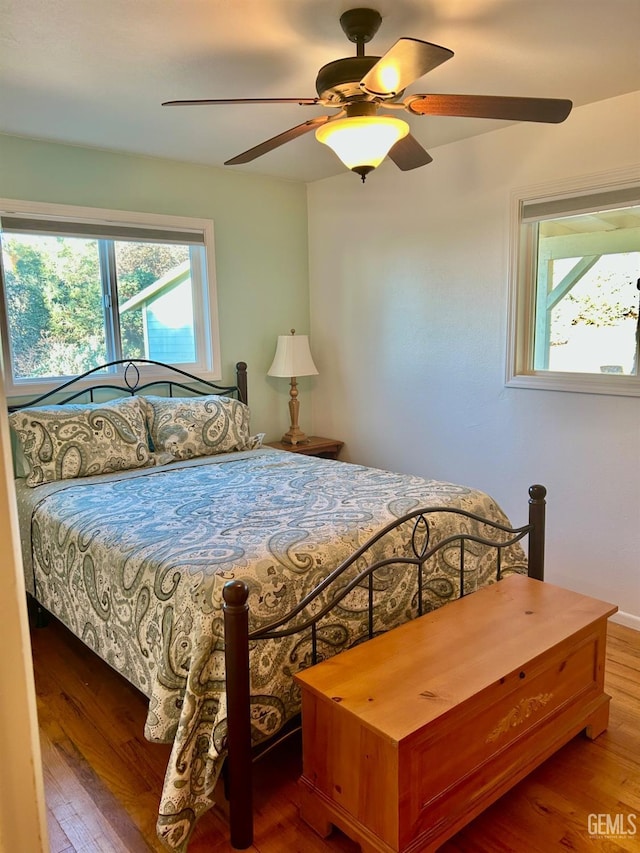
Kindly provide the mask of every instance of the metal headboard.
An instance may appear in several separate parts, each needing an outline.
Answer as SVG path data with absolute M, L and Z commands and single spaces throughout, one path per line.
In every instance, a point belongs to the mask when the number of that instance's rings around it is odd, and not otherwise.
M 116 391 L 122 394 L 138 394 L 151 389 L 167 391 L 169 396 L 173 396 L 174 389 L 179 389 L 189 394 L 200 395 L 204 393 L 233 396 L 245 404 L 248 402 L 247 387 L 247 364 L 239 361 L 236 365 L 236 385 L 222 385 L 205 380 L 174 366 L 147 359 L 135 358 L 116 360 L 96 367 L 63 383 L 50 391 L 30 400 L 9 406 L 9 412 L 41 404 L 55 397 L 56 404 L 66 404 L 84 396 L 89 402 L 94 402 L 96 392 L 107 390 Z M 89 385 L 83 384 L 87 378 L 111 368 L 125 364 L 124 370 L 115 376 L 113 382 L 108 381 Z M 153 378 L 145 382 L 138 365 L 151 365 L 162 369 L 167 375 L 160 378 Z

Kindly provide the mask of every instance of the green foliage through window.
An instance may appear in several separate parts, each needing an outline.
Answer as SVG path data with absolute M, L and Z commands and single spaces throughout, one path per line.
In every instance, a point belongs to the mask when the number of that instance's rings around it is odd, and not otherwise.
M 171 287 L 171 272 L 190 260 L 190 246 L 152 242 L 90 239 L 82 237 L 8 233 L 2 236 L 3 274 L 14 379 L 76 375 L 115 358 L 141 357 L 154 358 L 153 343 L 145 327 L 145 312 L 153 300 L 163 298 L 161 292 L 153 293 L 153 284 L 166 280 Z M 123 311 L 124 306 L 146 289 L 150 297 Z M 109 257 L 115 260 L 115 270 L 108 269 Z M 188 332 L 193 338 L 193 317 Z M 184 330 L 172 330 L 172 334 L 186 334 Z

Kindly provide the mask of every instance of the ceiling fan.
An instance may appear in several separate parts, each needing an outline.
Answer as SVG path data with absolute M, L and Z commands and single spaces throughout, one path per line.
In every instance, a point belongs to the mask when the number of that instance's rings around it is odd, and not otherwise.
M 524 97 L 439 94 L 412 94 L 401 100 L 406 87 L 453 56 L 452 50 L 418 39 L 402 37 L 382 56 L 365 56 L 364 47 L 375 35 L 382 21 L 380 14 L 372 9 L 359 8 L 346 11 L 340 18 L 340 24 L 348 39 L 356 44 L 356 56 L 338 59 L 323 66 L 316 77 L 317 98 L 264 98 L 175 100 L 164 102 L 163 106 L 236 104 L 295 103 L 301 105 L 320 105 L 339 110 L 337 114 L 314 117 L 269 139 L 226 161 L 225 166 L 247 163 L 313 130 L 318 140 L 330 146 L 346 166 L 361 176 L 362 180 L 388 156 L 404 172 L 432 162 L 431 157 L 409 130 L 407 122 L 387 114 L 378 114 L 380 110 L 404 110 L 413 115 L 438 115 L 555 123 L 564 121 L 572 109 L 571 100 Z

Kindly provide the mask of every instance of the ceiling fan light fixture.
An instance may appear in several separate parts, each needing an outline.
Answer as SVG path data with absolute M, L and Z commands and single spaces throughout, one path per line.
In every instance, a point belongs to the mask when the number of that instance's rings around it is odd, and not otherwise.
M 354 116 L 332 120 L 322 125 L 316 131 L 317 140 L 331 148 L 346 167 L 361 175 L 363 181 L 368 173 L 380 165 L 389 152 L 393 145 L 409 133 L 409 125 L 403 120 L 389 116 Z

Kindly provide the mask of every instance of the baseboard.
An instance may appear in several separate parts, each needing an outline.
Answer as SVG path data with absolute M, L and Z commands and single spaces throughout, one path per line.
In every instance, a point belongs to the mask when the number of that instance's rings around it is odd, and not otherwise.
M 610 617 L 610 621 L 640 631 L 640 617 L 623 611 L 618 611 L 617 613 Z

